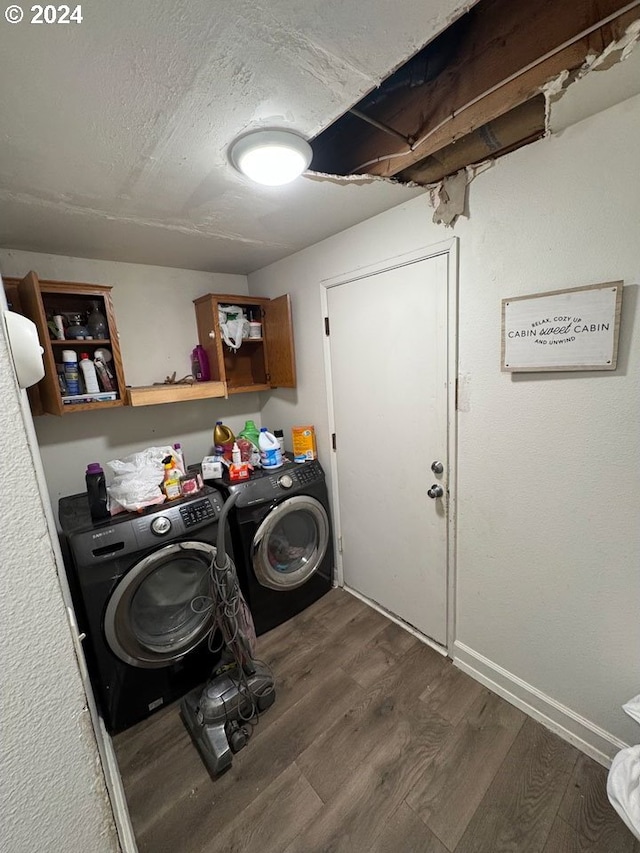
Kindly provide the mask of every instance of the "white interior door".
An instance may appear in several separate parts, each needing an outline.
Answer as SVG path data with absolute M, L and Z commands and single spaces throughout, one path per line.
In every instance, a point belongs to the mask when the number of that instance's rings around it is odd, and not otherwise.
M 448 445 L 448 253 L 381 270 L 327 288 L 327 301 L 330 326 L 329 351 L 335 433 L 339 528 L 342 539 L 342 562 L 345 584 L 374 601 L 443 646 L 447 641 L 447 529 L 449 458 Z M 429 498 L 427 490 L 437 484 L 443 489 L 443 497 Z M 444 472 L 435 475 L 430 468 L 433 462 L 441 462 Z

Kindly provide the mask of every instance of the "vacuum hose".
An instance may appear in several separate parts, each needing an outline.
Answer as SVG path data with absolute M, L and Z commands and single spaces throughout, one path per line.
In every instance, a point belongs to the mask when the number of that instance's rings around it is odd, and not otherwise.
M 216 547 L 215 566 L 219 569 L 226 569 L 228 562 L 228 558 L 226 554 L 225 543 L 225 535 L 227 523 L 227 518 L 231 509 L 235 505 L 240 493 L 236 491 L 229 496 L 226 500 L 221 511 L 218 521 L 218 531 Z

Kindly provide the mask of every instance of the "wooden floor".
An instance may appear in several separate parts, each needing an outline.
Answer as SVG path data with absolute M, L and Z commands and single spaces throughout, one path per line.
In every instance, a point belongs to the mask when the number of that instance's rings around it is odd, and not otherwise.
M 262 716 L 249 745 L 234 757 L 232 769 L 215 781 L 209 777 L 179 718 L 177 706 L 170 707 L 114 739 L 140 853 L 362 853 L 617 853 L 640 853 L 640 847 L 607 802 L 603 768 L 455 668 L 450 662 L 348 593 L 336 589 L 298 617 L 259 639 L 259 656 L 273 667 L 277 688 L 276 704 Z

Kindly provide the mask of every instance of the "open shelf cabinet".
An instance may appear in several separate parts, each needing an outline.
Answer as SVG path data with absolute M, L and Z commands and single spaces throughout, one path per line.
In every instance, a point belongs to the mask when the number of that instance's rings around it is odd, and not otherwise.
M 22 279 L 5 279 L 5 291 L 13 309 L 26 316 L 35 323 L 44 353 L 45 376 L 29 394 L 33 415 L 45 414 L 64 415 L 87 411 L 119 407 L 125 404 L 125 382 L 114 310 L 109 286 L 40 280 L 35 272 L 31 271 Z M 79 362 L 81 353 L 87 352 L 91 360 L 98 348 L 110 350 L 112 357 L 109 367 L 113 376 L 112 382 L 116 400 L 87 400 L 91 395 L 85 394 L 82 402 L 65 402 L 66 395 L 62 392 L 59 376 L 63 350 L 69 349 L 77 353 Z M 108 336 L 94 339 L 75 339 L 57 340 L 49 324 L 55 315 L 86 317 L 94 302 L 106 320 Z
M 296 387 L 296 374 L 290 299 L 288 294 L 273 299 L 225 294 L 209 294 L 194 300 L 199 341 L 206 351 L 208 356 L 212 380 L 224 383 L 228 394 L 263 391 L 276 387 Z M 262 338 L 244 338 L 239 349 L 235 351 L 225 344 L 221 331 L 219 318 L 220 307 L 237 306 L 244 312 L 246 317 L 262 323 Z

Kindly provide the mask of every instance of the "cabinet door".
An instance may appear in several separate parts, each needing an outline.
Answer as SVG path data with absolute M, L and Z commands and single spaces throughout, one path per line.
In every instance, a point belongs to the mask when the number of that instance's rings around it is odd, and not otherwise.
M 199 342 L 206 351 L 210 368 L 211 380 L 227 383 L 227 377 L 225 371 L 223 352 L 218 319 L 218 301 L 212 294 L 194 301 L 195 306 L 198 337 Z
M 263 304 L 264 314 L 264 334 L 266 346 L 271 387 L 296 387 L 296 378 L 295 357 L 290 299 L 289 294 L 267 301 Z
M 44 349 L 43 358 L 45 366 L 45 375 L 38 385 L 39 394 L 43 411 L 50 414 L 61 415 L 63 407 L 60 395 L 55 360 L 52 350 L 46 316 L 41 296 L 39 280 L 36 274 L 32 270 L 18 283 L 18 292 L 22 309 L 27 317 L 35 323 L 41 345 Z

